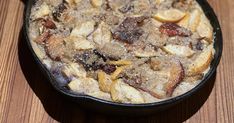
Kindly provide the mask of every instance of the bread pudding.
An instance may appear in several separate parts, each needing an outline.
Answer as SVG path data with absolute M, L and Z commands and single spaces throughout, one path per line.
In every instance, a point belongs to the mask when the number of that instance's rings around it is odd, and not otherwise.
M 213 45 L 214 37 L 213 32 L 213 28 L 198 3 L 194 0 L 36 0 L 31 10 L 29 31 L 29 35 L 32 47 L 39 59 L 56 79 L 59 86 L 64 87 L 72 93 L 80 95 L 81 94 L 119 103 L 130 103 L 135 104 L 156 102 L 172 98 L 185 93 L 194 88 L 204 77 L 208 71 L 215 52 Z

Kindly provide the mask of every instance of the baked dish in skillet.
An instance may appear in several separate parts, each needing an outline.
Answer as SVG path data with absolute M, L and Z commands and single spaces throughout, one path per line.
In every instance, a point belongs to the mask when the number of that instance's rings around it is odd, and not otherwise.
M 156 102 L 168 99 L 182 94 L 192 89 L 201 81 L 208 71 L 215 52 L 213 45 L 213 28 L 198 3 L 194 0 L 37 0 L 31 9 L 29 33 L 31 44 L 37 56 L 56 79 L 59 84 L 74 93 L 80 94 L 84 94 L 115 102 L 124 103 L 131 103 L 135 104 Z

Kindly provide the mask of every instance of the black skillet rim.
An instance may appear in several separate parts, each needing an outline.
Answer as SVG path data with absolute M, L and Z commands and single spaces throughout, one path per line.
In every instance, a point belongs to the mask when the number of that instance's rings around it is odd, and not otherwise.
M 26 40 L 28 46 L 33 56 L 40 68 L 44 73 L 54 88 L 56 90 L 62 94 L 71 98 L 76 99 L 80 99 L 93 101 L 97 103 L 102 103 L 108 105 L 122 107 L 145 107 L 143 108 L 152 107 L 159 107 L 164 105 L 171 104 L 181 101 L 186 98 L 189 97 L 195 93 L 204 86 L 207 81 L 211 78 L 213 74 L 215 74 L 217 68 L 219 63 L 220 63 L 223 47 L 223 41 L 221 28 L 217 17 L 214 11 L 207 1 L 208 0 L 197 0 L 197 1 L 210 21 L 214 29 L 214 36 L 215 34 L 214 43 L 214 47 L 216 51 L 214 57 L 213 62 L 212 60 L 210 69 L 206 75 L 200 83 L 195 87 L 189 91 L 181 95 L 161 101 L 152 103 L 135 104 L 119 103 L 109 101 L 101 99 L 87 95 L 80 95 L 69 92 L 71 91 L 66 90 L 57 84 L 56 79 L 52 76 L 51 75 L 48 69 L 44 66 L 35 53 L 31 45 L 31 43 L 28 34 L 29 21 L 29 17 L 32 5 L 34 1 L 35 0 L 28 0 L 26 4 L 25 10 L 24 13 L 24 21 L 23 28 L 24 36 Z

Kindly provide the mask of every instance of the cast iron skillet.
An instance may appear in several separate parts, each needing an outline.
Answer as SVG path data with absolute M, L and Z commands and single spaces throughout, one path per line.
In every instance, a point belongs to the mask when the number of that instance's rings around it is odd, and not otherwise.
M 209 71 L 201 82 L 194 88 L 186 93 L 181 95 L 164 101 L 152 103 L 142 104 L 122 104 L 104 100 L 86 95 L 76 94 L 71 93 L 71 92 L 63 87 L 59 86 L 58 82 L 56 80 L 45 67 L 36 55 L 31 45 L 30 40 L 28 36 L 29 21 L 30 13 L 31 8 L 35 1 L 36 0 L 28 0 L 27 3 L 24 15 L 24 24 L 23 28 L 27 43 L 30 50 L 31 51 L 34 58 L 37 63 L 42 71 L 49 80 L 53 87 L 64 96 L 68 99 L 74 101 L 80 105 L 82 107 L 100 112 L 115 114 L 128 115 L 140 115 L 145 114 L 143 115 L 149 114 L 167 109 L 178 103 L 191 96 L 199 90 L 205 85 L 215 72 L 220 61 L 221 56 L 222 54 L 223 42 L 221 29 L 217 18 L 213 10 L 206 0 L 197 0 L 197 1 L 201 6 L 209 20 L 210 20 L 212 25 L 214 28 L 214 33 L 215 37 L 214 42 L 214 47 L 216 51 L 215 56 L 214 54 L 214 59 L 211 64 L 211 67 Z

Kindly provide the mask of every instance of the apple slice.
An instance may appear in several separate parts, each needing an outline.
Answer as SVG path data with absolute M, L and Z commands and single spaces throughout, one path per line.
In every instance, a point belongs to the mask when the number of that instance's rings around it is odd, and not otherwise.
M 79 5 L 79 3 L 82 1 L 80 0 L 65 0 L 68 4 L 72 6 Z
M 140 92 L 136 89 L 123 82 L 121 79 L 119 79 L 114 82 L 113 83 L 111 86 L 111 94 L 112 100 L 116 102 L 127 103 L 144 103 L 144 101 L 143 97 Z
M 62 74 L 67 77 L 69 78 L 76 77 L 86 77 L 87 74 L 83 67 L 76 63 L 71 63 L 69 64 L 68 64 L 62 68 Z
M 73 79 L 68 85 L 69 88 L 73 91 L 79 93 L 86 94 L 91 96 L 96 97 L 107 100 L 111 100 L 110 94 L 102 91 L 99 89 L 98 82 L 92 78 L 80 77 L 82 78 Z
M 210 24 L 209 20 L 207 19 L 205 15 L 202 15 L 200 24 L 198 25 L 197 30 L 198 34 L 202 37 L 206 37 L 204 38 L 210 43 L 214 42 L 213 41 L 213 28 Z
M 103 0 L 92 0 L 90 1 L 93 7 L 98 7 L 102 6 L 103 2 Z
M 153 57 L 157 56 L 157 52 L 153 50 L 147 51 L 145 51 L 141 49 L 140 49 L 136 51 L 134 51 L 134 54 L 136 57 L 145 58 L 149 57 Z
M 189 25 L 190 17 L 191 16 L 190 13 L 187 13 L 183 19 L 177 23 L 178 25 L 187 29 L 188 29 Z
M 106 23 L 102 22 L 101 22 L 96 30 L 93 32 L 92 37 L 93 41 L 97 44 L 101 46 L 103 46 L 111 41 L 112 37 L 111 34 L 111 30 L 110 32 L 109 27 Z
M 186 13 L 183 12 L 177 9 L 170 9 L 166 10 L 159 10 L 158 13 L 153 16 L 156 20 L 163 22 L 171 22 L 171 23 L 180 21 L 182 19 L 185 17 Z
M 98 84 L 98 82 L 92 78 L 89 78 L 83 77 L 81 78 L 73 79 L 68 85 L 69 88 L 73 91 L 79 93 L 83 93 L 87 94 L 92 93 L 99 91 L 100 91 Z
M 188 28 L 193 32 L 195 32 L 198 26 L 201 21 L 201 14 L 202 14 L 200 10 L 196 9 L 192 11 L 190 15 L 189 26 Z
M 71 43 L 73 46 L 75 50 L 86 50 L 93 49 L 94 48 L 94 44 L 93 43 L 89 41 L 85 38 L 81 36 L 70 36 L 64 39 L 65 41 L 66 42 Z
M 169 81 L 168 82 L 165 86 L 166 93 L 168 97 L 171 97 L 172 94 L 177 85 L 183 80 L 185 73 L 184 74 L 184 69 L 180 61 L 175 61 L 177 62 L 173 62 L 171 66 Z
M 34 16 L 35 18 L 33 19 L 43 18 L 45 16 L 49 15 L 51 12 L 49 5 L 47 5 L 44 1 L 40 6 L 37 11 L 36 10 Z
M 185 17 L 180 21 L 176 24 L 180 25 L 182 27 L 186 28 L 192 31 L 193 32 L 195 32 L 197 28 L 198 27 L 200 22 L 201 22 L 201 14 L 202 14 L 200 10 L 198 9 L 194 9 L 191 13 L 187 13 Z
M 190 48 L 186 46 L 174 45 L 169 44 L 169 45 L 164 46 L 163 49 L 165 51 L 171 54 L 183 57 L 191 57 L 195 52 Z
M 86 37 L 87 36 L 94 31 L 95 27 L 95 21 L 86 21 L 88 22 L 78 23 L 77 25 L 71 32 L 70 36 L 82 36 Z
M 166 0 L 155 0 L 156 4 L 159 5 Z
M 196 59 L 193 63 L 189 65 L 188 69 L 189 75 L 196 75 L 201 73 L 205 71 L 209 66 L 213 58 L 213 46 L 212 45 L 208 46 L 206 49 L 205 48 L 202 52 Z

